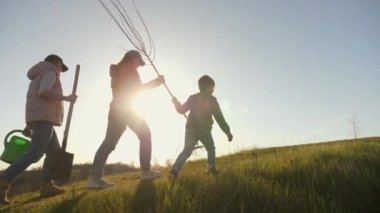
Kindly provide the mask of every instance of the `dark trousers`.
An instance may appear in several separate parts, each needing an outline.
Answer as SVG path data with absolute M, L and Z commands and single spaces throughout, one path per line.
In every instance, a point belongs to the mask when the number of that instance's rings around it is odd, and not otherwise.
M 135 134 L 136 134 L 140 141 L 140 166 L 143 171 L 150 171 L 151 151 L 151 133 L 148 125 L 144 119 L 138 116 L 132 112 L 125 113 L 121 113 L 115 110 L 110 109 L 108 120 L 108 124 L 105 138 L 101 145 L 96 152 L 93 164 L 92 174 L 96 176 L 102 176 L 105 164 L 109 155 L 115 148 L 121 136 L 128 126 Z
M 208 157 L 208 168 L 211 169 L 215 169 L 216 165 L 215 164 L 215 148 L 213 138 L 211 132 L 211 130 L 207 131 L 208 130 L 187 129 L 185 135 L 185 143 L 183 151 L 180 153 L 172 167 L 172 168 L 175 172 L 179 173 L 179 172 L 186 161 L 190 156 L 196 145 L 198 141 L 201 141 L 205 147 L 207 151 Z
M 55 163 L 51 161 L 51 156 L 54 151 L 60 149 L 60 147 L 57 136 L 52 124 L 48 122 L 44 121 L 36 121 L 31 123 L 32 132 L 31 143 L 28 151 L 6 169 L 2 175 L 2 178 L 4 178 L 10 182 L 18 175 L 22 172 L 26 170 L 30 165 L 37 162 L 41 159 L 44 154 L 46 154 L 42 169 L 43 179 L 44 182 L 51 181 L 50 172 L 50 168 L 53 163 Z

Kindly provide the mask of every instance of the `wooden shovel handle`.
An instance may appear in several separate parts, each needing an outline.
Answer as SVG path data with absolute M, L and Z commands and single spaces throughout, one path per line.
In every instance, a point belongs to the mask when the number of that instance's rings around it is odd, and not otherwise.
M 67 144 L 67 140 L 69 132 L 70 127 L 71 119 L 72 116 L 74 103 L 72 102 L 71 101 L 69 108 L 66 124 L 64 132 L 64 135 L 62 145 L 62 150 L 65 151 L 66 149 Z M 74 83 L 72 93 L 74 95 L 76 94 L 78 82 L 80 70 L 80 64 L 76 65 L 76 69 Z

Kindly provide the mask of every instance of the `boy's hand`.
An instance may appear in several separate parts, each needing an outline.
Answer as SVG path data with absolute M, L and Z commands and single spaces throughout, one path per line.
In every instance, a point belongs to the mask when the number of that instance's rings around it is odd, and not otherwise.
M 173 104 L 177 105 L 180 104 L 180 103 L 175 96 L 174 98 L 173 96 L 172 100 Z
M 233 140 L 233 136 L 230 132 L 227 136 L 228 137 L 228 141 L 231 142 Z

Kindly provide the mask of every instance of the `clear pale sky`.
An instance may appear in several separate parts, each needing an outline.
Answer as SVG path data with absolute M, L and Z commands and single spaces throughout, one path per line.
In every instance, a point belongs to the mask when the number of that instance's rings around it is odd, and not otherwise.
M 213 131 L 218 155 L 246 148 L 280 146 L 352 138 L 352 131 L 348 119 L 355 114 L 359 122 L 359 137 L 376 136 L 380 131 L 380 14 L 380 0 L 322 0 L 318 1 L 288 0 L 257 1 L 253 0 L 197 0 L 187 1 L 165 0 L 160 1 L 146 0 L 135 0 L 149 27 L 157 49 L 156 65 L 179 100 L 185 101 L 189 95 L 197 92 L 197 79 L 206 73 L 216 80 L 215 94 L 235 137 L 233 143 L 229 143 L 219 127 L 215 123 Z M 0 70 L 1 74 L 0 95 L 0 135 L 2 140 L 9 130 L 24 128 L 25 98 L 29 81 L 25 74 L 30 67 L 52 53 L 60 55 L 71 70 L 61 75 L 65 94 L 69 94 L 72 88 L 75 65 L 80 63 L 81 69 L 78 90 L 79 97 L 74 109 L 67 149 L 75 154 L 75 163 L 92 162 L 95 153 L 105 135 L 108 108 L 111 98 L 110 80 L 108 72 L 109 64 L 118 62 L 124 54 L 124 50 L 132 47 L 103 9 L 97 0 L 18 0 L 1 0 L 0 5 Z M 176 113 L 165 90 L 161 87 L 140 96 L 136 104 L 137 110 L 145 116 L 151 128 L 153 139 L 153 159 L 161 163 L 167 159 L 174 160 L 183 147 L 185 119 Z M 107 162 L 138 163 L 138 139 L 128 129 Z M 149 65 L 139 70 L 143 81 L 149 81 L 157 76 Z M 206 151 L 196 152 L 195 158 L 206 157 Z M 62 140 L 64 126 L 55 129 Z M 131 9 L 130 1 L 123 1 L 126 7 Z M 8 165 L 0 162 L 0 169 Z

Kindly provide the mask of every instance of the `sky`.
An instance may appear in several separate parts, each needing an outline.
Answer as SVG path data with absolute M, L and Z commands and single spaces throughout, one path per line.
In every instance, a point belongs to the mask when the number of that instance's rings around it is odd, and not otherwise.
M 136 0 L 137 5 L 148 26 L 156 47 L 156 57 L 154 62 L 169 87 L 180 101 L 185 101 L 190 95 L 198 92 L 197 79 L 206 73 L 216 80 L 215 94 L 235 139 L 231 144 L 216 123 L 212 130 L 218 156 L 245 149 L 301 144 L 353 138 L 352 125 L 349 121 L 353 116 L 357 118 L 359 137 L 379 136 L 380 128 L 380 59 L 380 0 L 323 0 L 315 1 L 293 0 L 233 0 L 187 1 L 165 0 Z M 0 71 L 1 75 L 0 94 L 0 139 L 4 138 L 7 132 L 24 127 L 26 93 L 29 82 L 26 76 L 28 69 L 52 53 L 60 55 L 70 70 L 61 75 L 65 95 L 69 95 L 72 89 L 75 66 L 80 63 L 81 70 L 75 106 L 66 150 L 75 154 L 74 163 L 91 163 L 98 147 L 104 139 L 111 96 L 109 65 L 120 61 L 125 51 L 133 48 L 106 13 L 97 0 L 38 0 L 1 0 L 0 5 Z M 145 117 L 151 128 L 153 149 L 151 162 L 163 164 L 168 160 L 173 161 L 183 148 L 186 119 L 175 112 L 169 94 L 161 87 L 140 95 L 136 101 L 136 110 Z M 108 163 L 122 162 L 139 166 L 138 148 L 139 144 L 137 137 L 128 128 L 115 150 L 108 159 Z M 139 70 L 143 82 L 147 82 L 157 77 L 152 67 L 148 65 Z M 129 1 L 122 0 L 137 26 L 141 27 Z M 197 150 L 191 159 L 206 158 L 206 150 Z M 63 138 L 64 126 L 56 128 L 59 139 Z M 0 162 L 0 170 L 8 165 Z M 41 161 L 30 168 L 41 165 Z M 66 113 L 69 105 L 65 103 Z M 4 147 L 0 144 L 0 153 Z

